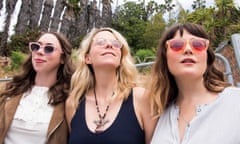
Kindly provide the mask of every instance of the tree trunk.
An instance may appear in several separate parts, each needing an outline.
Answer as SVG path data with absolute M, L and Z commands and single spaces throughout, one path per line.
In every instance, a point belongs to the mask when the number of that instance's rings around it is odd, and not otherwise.
M 21 5 L 19 14 L 17 22 L 15 29 L 15 33 L 20 34 L 24 33 L 28 27 L 28 23 L 30 14 L 30 4 L 29 0 L 22 0 L 22 5 Z
M 87 33 L 88 29 L 88 17 L 89 19 L 88 10 L 88 0 L 81 0 L 80 3 L 81 9 L 80 14 L 76 16 L 77 18 L 76 23 L 78 31 L 79 30 L 77 34 L 75 34 L 79 36 L 77 37 L 85 35 Z
M 64 34 L 67 38 L 69 38 L 68 34 L 69 36 L 69 29 L 71 26 L 71 24 L 73 20 L 72 21 L 73 18 L 69 15 L 67 10 L 66 9 L 63 15 L 63 18 L 61 22 L 60 32 Z
M 10 0 L 6 1 L 6 9 L 7 15 L 4 27 L 4 30 L 1 36 L 0 47 L 0 56 L 8 56 L 9 54 L 9 52 L 7 48 L 7 41 L 9 36 L 8 34 L 11 18 L 11 16 L 14 10 L 17 0 Z
M 111 4 L 111 0 L 102 0 L 103 7 L 102 8 L 102 26 L 106 27 L 110 27 L 112 22 L 112 11 Z
M 80 3 L 81 10 L 80 10 L 79 14 L 74 13 L 72 15 L 73 11 L 69 6 L 64 14 L 64 15 L 62 23 L 61 32 L 64 33 L 71 42 L 74 43 L 81 37 L 85 35 L 88 29 L 87 24 L 88 19 L 87 21 L 88 16 L 87 12 L 88 8 L 88 0 L 81 0 Z
M 3 0 L 0 0 L 0 11 L 2 9 L 3 5 Z
M 43 0 L 31 0 L 30 13 L 31 11 L 30 16 L 30 20 L 29 25 L 30 29 L 34 29 L 38 27 L 38 25 L 39 21 L 42 8 L 43 2 Z
M 98 28 L 102 26 L 102 17 L 100 15 L 100 10 L 98 9 L 97 9 L 96 14 L 95 18 L 96 16 L 95 22 L 96 20 L 95 25 L 95 27 L 99 27 Z
M 48 31 L 49 25 L 50 27 L 51 15 L 53 7 L 53 0 L 46 0 L 44 4 L 44 6 L 42 14 L 42 18 L 40 22 L 40 26 L 39 26 L 41 31 Z
M 90 31 L 93 27 L 97 26 L 96 25 L 96 18 L 98 9 L 97 8 L 97 4 L 96 0 L 92 1 L 94 2 L 91 2 L 89 10 L 89 14 L 88 27 Z
M 59 27 L 58 27 L 61 21 L 61 19 L 60 21 L 61 15 L 64 10 L 65 4 L 64 5 L 64 0 L 56 0 L 56 3 L 53 16 L 52 19 L 51 25 L 50 27 L 50 31 L 56 31 L 54 32 L 58 31 Z
M 80 4 L 80 10 L 73 7 L 66 7 L 66 0 L 56 0 L 55 8 L 53 13 L 53 0 L 21 0 L 22 4 L 19 13 L 17 23 L 15 27 L 15 33 L 20 35 L 27 31 L 28 29 L 32 30 L 38 28 L 42 31 L 59 31 L 66 35 L 66 36 L 71 42 L 75 42 L 81 38 L 90 30 L 94 27 L 111 26 L 112 20 L 112 11 L 111 4 L 112 0 L 102 0 L 100 3 L 99 0 L 90 0 L 91 4 L 89 6 L 89 0 L 79 0 L 75 2 Z M 13 13 L 15 6 L 18 0 L 5 0 L 6 4 L 7 16 L 5 22 L 4 30 L 1 34 L 0 41 L 0 55 L 5 55 L 8 53 L 6 49 L 9 27 L 11 18 L 11 14 Z M 4 0 L 0 0 L 0 9 L 2 9 Z M 97 2 L 102 5 L 102 10 L 99 10 L 99 7 L 97 7 Z M 61 18 L 62 14 L 63 16 L 62 21 Z

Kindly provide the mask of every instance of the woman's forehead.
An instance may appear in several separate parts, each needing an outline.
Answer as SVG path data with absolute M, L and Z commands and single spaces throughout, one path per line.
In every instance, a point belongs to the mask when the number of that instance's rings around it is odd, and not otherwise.
M 109 31 L 101 31 L 97 33 L 94 37 L 95 38 L 115 38 L 115 36 L 113 35 L 114 34 Z
M 180 30 L 176 31 L 176 32 L 173 38 L 186 38 L 184 39 L 193 38 L 201 38 L 199 37 L 194 35 L 188 32 L 187 30 L 183 29 L 183 32 L 181 36 Z

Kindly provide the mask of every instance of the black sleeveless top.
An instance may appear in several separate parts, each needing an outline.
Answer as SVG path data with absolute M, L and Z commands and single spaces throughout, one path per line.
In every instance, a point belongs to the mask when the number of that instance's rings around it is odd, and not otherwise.
M 71 122 L 71 131 L 69 139 L 69 144 L 145 144 L 145 134 L 143 130 L 141 128 L 138 122 L 135 112 L 133 104 L 133 97 L 132 92 L 131 92 L 127 99 L 122 103 L 121 107 L 117 116 L 111 126 L 101 133 L 98 134 L 94 133 L 88 129 L 85 119 L 85 98 L 81 101 L 75 115 L 74 116 Z

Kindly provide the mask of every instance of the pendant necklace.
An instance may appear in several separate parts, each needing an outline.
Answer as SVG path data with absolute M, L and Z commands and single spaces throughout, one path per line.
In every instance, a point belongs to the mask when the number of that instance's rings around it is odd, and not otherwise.
M 185 119 L 181 113 L 180 115 L 179 115 L 187 126 L 188 128 L 190 126 L 190 122 L 186 120 Z
M 190 126 L 190 122 L 186 120 L 182 114 L 182 112 L 180 110 L 179 117 L 181 117 L 184 122 L 187 126 L 188 128 Z
M 94 90 L 94 95 L 96 108 L 98 115 L 99 120 L 94 120 L 95 125 L 96 123 L 95 133 L 100 133 L 104 131 L 104 129 L 103 129 L 105 124 L 109 122 L 109 120 L 107 119 L 105 119 L 110 106 L 110 101 L 106 107 L 105 112 L 104 111 L 103 115 L 101 115 L 97 99 L 96 95 L 96 91 L 94 87 L 93 92 Z M 113 97 L 114 93 L 114 91 L 112 95 Z

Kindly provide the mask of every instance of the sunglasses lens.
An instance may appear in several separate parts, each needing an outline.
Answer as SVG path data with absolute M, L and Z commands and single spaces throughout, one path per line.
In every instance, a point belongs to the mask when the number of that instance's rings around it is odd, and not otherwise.
M 202 40 L 199 40 L 193 39 L 191 43 L 192 47 L 197 50 L 200 51 L 205 49 L 206 47 L 206 42 Z
M 30 43 L 29 47 L 32 52 L 36 52 L 40 50 L 39 49 L 41 48 L 41 45 L 37 43 Z M 44 53 L 49 54 L 53 52 L 54 51 L 54 47 L 50 45 L 47 45 L 43 47 L 44 49 Z
M 112 47 L 117 48 L 122 48 L 122 43 L 120 41 L 116 40 L 109 40 L 102 38 L 97 38 L 99 39 L 95 39 L 95 45 L 99 46 L 103 46 L 107 45 L 108 41 L 112 42 L 111 43 Z
M 175 51 L 177 51 L 181 50 L 184 46 L 184 41 L 180 40 L 171 40 L 169 43 L 170 48 Z
M 44 52 L 47 53 L 52 53 L 54 51 L 54 47 L 52 46 L 45 46 L 44 48 Z
M 100 39 L 96 39 L 95 44 L 99 46 L 103 46 L 107 43 L 105 39 L 99 38 Z
M 31 43 L 33 44 L 30 44 L 30 50 L 33 52 L 35 52 L 39 50 L 40 49 L 40 45 L 35 43 Z
M 120 41 L 114 40 L 112 42 L 112 46 L 115 48 L 122 48 L 122 43 Z

